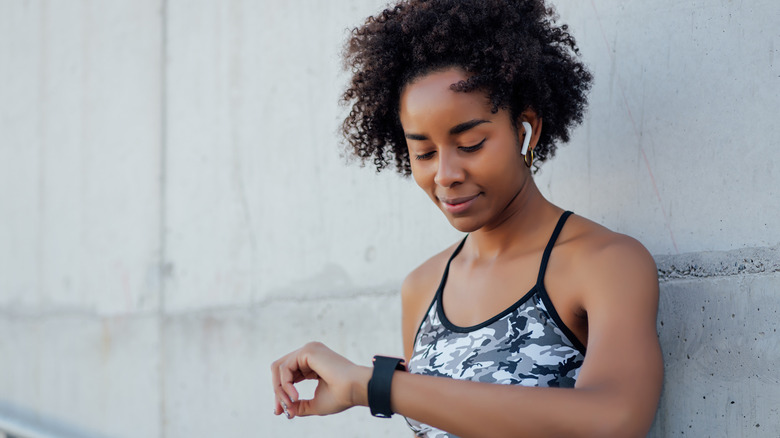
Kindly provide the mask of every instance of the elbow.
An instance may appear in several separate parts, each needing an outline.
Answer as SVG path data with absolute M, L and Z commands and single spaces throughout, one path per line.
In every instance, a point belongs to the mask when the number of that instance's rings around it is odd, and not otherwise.
M 648 419 L 646 413 L 637 411 L 629 406 L 620 406 L 610 410 L 597 421 L 591 423 L 592 428 L 583 435 L 586 436 L 596 436 L 606 438 L 621 438 L 646 437 L 652 423 L 652 417 Z
M 617 391 L 606 391 L 600 394 L 590 405 L 591 409 L 584 409 L 581 413 L 585 416 L 580 418 L 583 429 L 575 436 L 618 438 L 647 437 L 655 417 L 660 396 L 660 381 L 658 386 L 642 390 L 635 390 L 625 389 Z

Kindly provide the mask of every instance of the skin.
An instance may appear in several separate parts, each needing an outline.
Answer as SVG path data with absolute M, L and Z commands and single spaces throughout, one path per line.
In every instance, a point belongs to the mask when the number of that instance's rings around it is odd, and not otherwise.
M 544 388 L 489 384 L 396 372 L 392 381 L 391 404 L 393 411 L 463 437 L 576 436 L 622 437 L 645 436 L 650 427 L 660 396 L 663 364 L 656 331 L 658 287 L 655 263 L 645 248 L 635 239 L 613 232 L 578 215 L 572 215 L 562 230 L 550 258 L 544 284 L 562 320 L 588 349 L 575 388 Z M 520 123 L 526 121 L 534 128 L 530 146 L 535 146 L 544 123 L 530 108 L 513 121 L 505 109 L 492 114 L 486 95 L 480 92 L 461 93 L 450 90 L 450 85 L 468 77 L 457 67 L 430 73 L 405 86 L 400 99 L 400 117 L 410 153 L 414 179 L 456 229 L 470 233 L 461 253 L 453 260 L 443 297 L 444 312 L 459 327 L 479 324 L 513 304 L 535 284 L 543 250 L 563 210 L 546 200 L 539 191 L 519 151 L 525 133 Z M 319 343 L 310 343 L 272 363 L 276 415 L 286 412 L 289 417 L 332 414 L 354 406 L 367 406 L 366 388 L 372 369 L 354 364 Z M 409 361 L 416 332 L 434 295 L 453 245 L 422 264 L 406 277 L 402 287 L 404 352 Z M 319 379 L 313 400 L 299 400 L 294 384 L 305 379 Z

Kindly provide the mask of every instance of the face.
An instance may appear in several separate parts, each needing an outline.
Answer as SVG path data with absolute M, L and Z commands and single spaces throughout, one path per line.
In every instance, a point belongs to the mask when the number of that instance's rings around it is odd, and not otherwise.
M 530 175 L 520 152 L 524 128 L 514 128 L 509 111 L 501 109 L 496 113 L 491 113 L 491 105 L 486 94 L 478 91 L 457 92 L 450 89 L 450 85 L 468 78 L 462 70 L 453 68 L 428 74 L 406 85 L 400 96 L 400 119 L 407 142 L 414 180 L 430 197 L 456 229 L 467 232 L 496 226 L 511 214 L 518 194 Z M 533 127 L 541 124 L 531 112 L 525 112 L 517 125 L 529 118 Z M 531 143 L 532 147 L 539 135 L 535 132 Z

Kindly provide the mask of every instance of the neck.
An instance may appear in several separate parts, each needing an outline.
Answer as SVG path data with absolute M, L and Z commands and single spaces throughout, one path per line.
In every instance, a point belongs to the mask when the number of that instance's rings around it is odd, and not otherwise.
M 523 184 L 518 192 L 494 223 L 488 224 L 470 234 L 467 244 L 474 258 L 487 261 L 495 259 L 505 254 L 511 249 L 543 247 L 549 238 L 551 224 L 556 223 L 563 210 L 553 204 L 543 197 L 533 179 L 529 176 Z

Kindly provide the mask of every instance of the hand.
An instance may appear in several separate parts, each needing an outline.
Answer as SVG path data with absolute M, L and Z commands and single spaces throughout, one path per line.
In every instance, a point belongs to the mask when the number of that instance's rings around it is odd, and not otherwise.
M 319 342 L 313 342 L 307 344 L 300 349 L 292 352 L 272 363 L 271 368 L 275 402 L 274 414 L 279 415 L 284 412 L 290 419 L 296 416 L 327 415 L 343 411 L 353 406 L 366 404 L 367 383 L 371 376 L 370 368 L 358 366 Z M 298 392 L 294 384 L 304 380 L 315 380 L 319 380 L 313 398 L 309 400 L 300 400 Z

